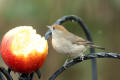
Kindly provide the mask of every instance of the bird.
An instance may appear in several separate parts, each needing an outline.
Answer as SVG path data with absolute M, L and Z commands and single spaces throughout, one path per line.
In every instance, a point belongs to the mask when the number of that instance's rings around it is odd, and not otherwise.
M 70 58 L 74 57 L 78 57 L 79 56 L 83 61 L 84 56 L 84 52 L 89 48 L 93 48 L 104 49 L 106 49 L 99 46 L 94 45 L 93 42 L 83 39 L 83 38 L 76 35 L 68 31 L 64 26 L 56 24 L 57 25 L 48 26 L 48 27 L 52 34 L 51 33 L 52 37 L 52 45 L 55 50 L 59 53 L 64 54 L 68 57 L 65 62 L 64 65 L 65 67 L 69 61 Z

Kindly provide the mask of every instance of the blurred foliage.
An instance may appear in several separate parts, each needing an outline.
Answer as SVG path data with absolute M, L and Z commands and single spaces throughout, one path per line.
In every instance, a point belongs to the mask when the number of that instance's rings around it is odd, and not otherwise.
M 39 33 L 43 35 L 47 30 L 47 25 L 51 25 L 58 19 L 64 16 L 69 15 L 76 15 L 81 17 L 85 22 L 88 25 L 93 37 L 95 44 L 102 46 L 106 48 L 107 48 L 106 52 L 113 52 L 120 53 L 120 47 L 119 43 L 120 39 L 119 34 L 120 36 L 120 0 L 70 0 L 0 0 L 0 33 L 1 31 L 0 38 L 1 41 L 2 36 L 9 30 L 14 27 L 24 25 L 32 25 L 38 32 Z M 98 68 L 98 80 L 117 80 L 120 78 L 119 73 L 120 75 L 120 71 L 119 66 L 120 68 L 119 60 L 107 59 L 98 59 L 98 64 L 97 62 Z M 51 44 L 51 40 L 49 40 L 49 54 L 47 58 L 46 62 L 42 68 L 40 69 L 42 74 L 42 76 L 41 80 L 47 80 L 64 62 L 66 58 L 66 57 L 61 54 L 59 54 L 52 48 Z M 83 62 L 72 67 L 59 76 L 58 78 L 62 80 L 91 80 L 91 61 L 89 60 L 90 61 Z M 66 22 L 65 24 L 64 24 L 67 29 L 77 35 L 81 36 L 85 38 L 85 36 L 82 30 L 77 23 Z M 3 61 L 0 64 L 2 66 L 7 67 Z M 35 75 L 35 80 L 39 79 Z M 87 55 L 90 52 L 86 52 Z M 13 74 L 15 78 L 15 74 L 13 72 Z M 96 50 L 99 51 L 101 50 Z

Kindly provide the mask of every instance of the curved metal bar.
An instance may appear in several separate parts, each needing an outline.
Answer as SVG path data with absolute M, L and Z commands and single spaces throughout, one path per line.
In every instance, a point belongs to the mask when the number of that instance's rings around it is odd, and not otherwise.
M 8 73 L 10 74 L 12 70 L 9 68 L 8 69 Z
M 33 78 L 35 72 L 40 80 L 41 76 L 40 70 L 38 70 L 29 74 L 25 74 L 23 73 L 20 75 L 19 80 L 33 80 Z
M 79 23 L 77 24 L 80 24 L 85 33 L 86 36 L 89 41 L 93 42 L 90 31 L 89 30 L 87 26 L 84 22 L 80 17 L 73 15 L 69 15 L 71 16 L 65 16 L 57 20 L 54 24 L 54 25 L 58 24 L 62 24 L 67 21 L 69 20 L 74 21 Z M 92 80 L 97 80 L 97 72 L 96 59 L 92 59 Z M 94 48 L 90 48 L 90 54 L 95 53 L 95 49 Z
M 83 29 L 87 37 L 87 38 L 89 41 L 93 41 L 91 35 L 91 33 L 89 31 L 87 26 L 84 22 L 80 17 L 73 15 L 69 15 L 71 16 L 65 16 L 57 20 L 54 24 L 54 25 L 59 24 L 61 25 L 62 24 L 67 21 L 70 21 L 68 20 L 74 21 L 79 23 Z
M 36 73 L 39 79 L 41 78 L 41 74 L 40 70 L 37 70 Z
M 1 67 L 0 70 L 5 76 L 7 80 L 13 80 L 11 76 L 8 72 L 8 71 Z
M 31 73 L 29 76 L 30 80 L 33 80 L 34 73 Z
M 52 34 L 52 33 L 49 29 L 45 34 L 45 39 L 48 40 L 48 39 Z
M 33 76 L 33 73 L 29 74 L 26 74 L 22 73 L 19 78 L 19 80 L 32 80 Z
M 84 57 L 83 60 L 79 57 L 74 59 L 71 61 L 64 67 L 63 66 L 56 71 L 49 79 L 50 80 L 55 80 L 56 78 L 57 76 L 58 78 L 58 74 L 59 75 L 64 71 L 70 67 L 76 64 L 86 60 L 97 58 L 109 58 L 120 59 L 120 54 L 114 53 L 108 53 L 102 52 L 100 53 L 91 54 L 89 55 Z
M 5 80 L 5 79 L 2 74 L 2 72 L 0 72 L 0 80 Z

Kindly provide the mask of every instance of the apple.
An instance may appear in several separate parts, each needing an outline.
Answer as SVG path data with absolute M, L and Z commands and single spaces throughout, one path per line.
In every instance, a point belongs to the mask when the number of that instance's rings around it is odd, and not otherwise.
M 39 69 L 44 63 L 46 59 L 48 52 L 48 44 L 44 37 L 41 37 L 41 35 L 37 34 L 35 29 L 32 28 L 32 26 L 21 26 L 14 28 L 10 30 L 3 36 L 0 48 L 1 54 L 2 57 L 4 61 L 8 66 L 10 68 L 14 71 L 16 72 L 23 73 L 30 73 Z

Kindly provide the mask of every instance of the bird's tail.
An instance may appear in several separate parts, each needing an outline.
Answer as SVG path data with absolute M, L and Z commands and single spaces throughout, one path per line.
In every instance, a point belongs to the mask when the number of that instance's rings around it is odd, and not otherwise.
M 96 48 L 100 49 L 105 50 L 105 48 L 98 46 L 94 45 L 90 45 L 91 48 Z

